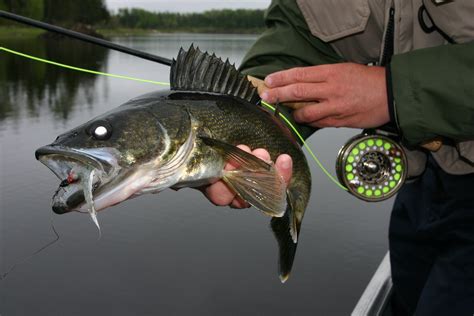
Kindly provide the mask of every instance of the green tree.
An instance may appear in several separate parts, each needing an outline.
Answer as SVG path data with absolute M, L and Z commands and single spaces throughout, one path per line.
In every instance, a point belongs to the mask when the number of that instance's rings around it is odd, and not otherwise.
M 42 19 L 44 15 L 44 0 L 0 0 L 0 10 L 4 10 L 36 19 Z M 1 21 L 3 25 L 6 24 L 5 21 Z
M 42 0 L 45 2 L 44 7 L 44 20 L 51 23 L 57 23 L 65 25 L 70 25 L 78 23 L 90 24 L 93 25 L 107 20 L 110 16 L 105 4 L 105 0 L 80 0 L 82 1 L 74 0 Z
M 233 32 L 249 30 L 259 30 L 264 27 L 263 16 L 264 10 L 248 10 L 244 9 L 234 10 L 227 9 L 221 10 L 212 10 L 201 13 L 188 13 L 184 14 L 167 12 L 151 12 L 141 9 L 133 8 L 131 9 L 120 9 L 117 14 L 113 17 L 114 25 L 130 28 L 157 29 L 173 31 L 182 30 L 216 31 L 221 32 Z

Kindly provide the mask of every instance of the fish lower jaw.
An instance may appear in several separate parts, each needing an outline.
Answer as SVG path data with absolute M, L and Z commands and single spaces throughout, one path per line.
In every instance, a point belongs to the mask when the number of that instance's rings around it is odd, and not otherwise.
M 57 214 L 62 214 L 79 210 L 84 205 L 85 201 L 85 195 L 83 185 L 80 183 L 73 183 L 66 186 L 63 186 L 60 184 L 53 197 L 52 202 L 52 207 L 53 211 Z M 92 183 L 94 189 L 98 187 L 101 181 L 97 179 L 97 180 Z
M 144 191 L 149 185 L 152 182 L 153 178 L 150 172 L 138 171 L 116 184 L 115 185 L 109 184 L 110 188 L 100 193 L 96 196 L 93 199 L 94 206 L 96 211 L 100 211 L 112 206 L 116 205 L 124 201 L 139 195 L 143 194 Z M 88 211 L 88 204 L 84 204 L 77 210 L 82 211 Z
M 129 199 L 148 193 L 157 193 L 173 186 L 179 180 L 179 172 L 178 172 L 166 177 L 162 177 L 153 170 L 149 168 L 143 168 L 132 173 L 121 181 L 114 184 L 112 182 L 106 185 L 107 189 L 103 189 L 99 194 L 93 197 L 93 201 L 94 207 L 97 212 L 118 204 Z M 89 205 L 86 203 L 80 206 L 76 211 L 87 212 L 89 211 Z

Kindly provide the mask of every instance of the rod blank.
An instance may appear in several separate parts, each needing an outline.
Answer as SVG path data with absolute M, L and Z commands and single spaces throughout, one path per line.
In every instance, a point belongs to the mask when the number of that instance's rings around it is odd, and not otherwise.
M 164 65 L 171 66 L 172 60 L 137 50 L 124 46 L 116 44 L 106 40 L 101 39 L 81 33 L 32 19 L 4 11 L 0 10 L 0 17 L 15 21 L 24 24 L 43 29 L 48 31 L 57 33 L 83 41 L 87 42 L 118 51 L 144 59 L 159 63 Z

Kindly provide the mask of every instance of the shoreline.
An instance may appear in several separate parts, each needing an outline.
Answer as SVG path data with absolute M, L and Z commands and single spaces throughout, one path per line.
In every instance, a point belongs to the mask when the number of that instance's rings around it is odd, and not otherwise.
M 184 33 L 191 34 L 189 33 L 202 34 L 235 34 L 258 35 L 264 30 L 250 29 L 224 30 L 219 29 L 197 28 L 185 29 L 187 28 L 170 30 L 171 29 L 144 29 L 122 28 L 96 28 L 95 30 L 104 37 L 127 36 L 142 36 L 158 34 L 173 34 Z M 39 36 L 47 32 L 43 30 L 30 27 L 22 27 L 0 26 L 0 39 L 21 38 L 30 38 Z
M 4 26 L 0 26 L 0 39 L 24 38 L 29 38 L 36 37 L 46 32 L 45 30 L 29 27 L 18 27 Z
M 232 30 L 224 29 L 194 28 L 170 29 L 144 29 L 122 28 L 97 28 L 96 31 L 104 36 L 130 36 L 139 35 L 162 34 L 190 33 L 211 34 L 242 34 L 257 35 L 261 34 L 264 30 L 254 29 L 238 29 Z

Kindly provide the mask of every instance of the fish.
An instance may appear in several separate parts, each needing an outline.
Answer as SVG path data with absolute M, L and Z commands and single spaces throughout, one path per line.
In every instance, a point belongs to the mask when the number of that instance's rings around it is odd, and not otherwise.
M 170 89 L 152 92 L 132 99 L 124 104 L 58 136 L 54 142 L 35 150 L 36 159 L 48 167 L 61 181 L 52 201 L 52 208 L 55 213 L 88 212 L 96 225 L 100 228 L 97 217 L 98 212 L 127 200 L 148 193 L 158 193 L 169 188 L 200 187 L 222 180 L 241 198 L 270 218 L 270 226 L 277 241 L 279 252 L 278 274 L 282 283 L 288 279 L 293 265 L 302 221 L 310 197 L 311 187 L 311 175 L 304 153 L 292 132 L 279 118 L 262 106 L 260 97 L 251 82 L 229 62 L 191 46 L 188 50 L 180 49 L 177 58 L 173 60 L 170 72 Z M 245 144 L 252 148 L 266 148 L 273 162 L 280 154 L 289 154 L 293 160 L 293 175 L 288 185 L 284 181 L 271 162 L 264 161 L 238 148 L 237 144 Z M 224 167 L 229 162 L 238 165 L 237 169 L 225 172 Z

